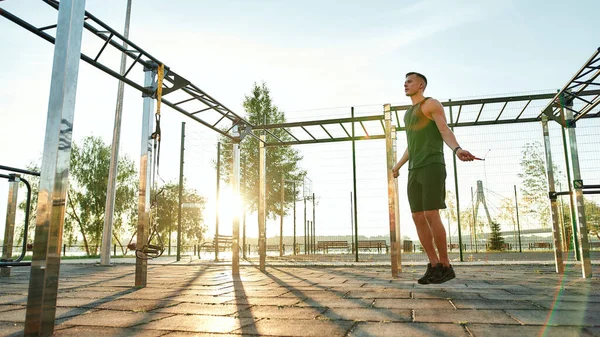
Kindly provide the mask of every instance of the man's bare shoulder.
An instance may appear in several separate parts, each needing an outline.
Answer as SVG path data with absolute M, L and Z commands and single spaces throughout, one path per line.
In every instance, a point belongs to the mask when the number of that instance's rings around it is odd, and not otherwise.
M 428 107 L 441 106 L 441 103 L 437 99 L 430 97 L 429 99 L 425 100 L 422 105 L 424 107 Z
M 442 105 L 437 99 L 433 98 L 429 98 L 424 102 L 423 103 L 421 107 L 421 111 L 431 118 L 431 114 L 434 113 L 441 111 L 439 110 L 443 111 L 443 107 Z

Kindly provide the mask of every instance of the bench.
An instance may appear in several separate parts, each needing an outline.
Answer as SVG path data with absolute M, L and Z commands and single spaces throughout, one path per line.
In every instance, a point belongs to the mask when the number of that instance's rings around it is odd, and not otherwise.
M 414 248 L 413 241 L 411 240 L 403 240 L 403 252 L 405 253 L 414 252 Z
M 200 247 L 206 249 L 204 250 L 208 252 L 210 251 L 214 253 L 217 241 L 218 238 L 218 241 L 219 251 L 222 252 L 226 250 L 231 249 L 233 240 L 232 236 L 222 235 L 219 234 L 214 237 L 212 241 L 205 242 L 200 245 Z
M 275 251 L 279 252 L 280 248 L 281 247 L 277 244 L 278 245 L 266 245 L 266 251 Z M 285 251 L 285 245 L 283 245 L 283 251 Z
M 349 246 L 347 241 L 318 241 L 317 244 L 317 250 L 323 250 L 327 254 L 329 249 L 344 249 L 348 250 Z
M 507 243 L 503 243 L 503 247 L 502 250 L 506 250 L 507 251 L 511 250 L 512 246 L 511 244 Z M 486 246 L 486 250 L 490 250 L 491 245 L 487 243 L 486 242 L 485 248 Z
M 362 241 L 358 241 L 358 249 L 377 249 L 378 253 L 381 253 L 382 249 L 385 248 L 386 254 L 389 252 L 389 246 L 388 246 L 386 241 L 384 240 L 360 240 Z
M 548 242 L 532 242 L 534 243 L 529 243 L 529 248 L 532 249 L 551 249 L 552 247 L 552 243 Z

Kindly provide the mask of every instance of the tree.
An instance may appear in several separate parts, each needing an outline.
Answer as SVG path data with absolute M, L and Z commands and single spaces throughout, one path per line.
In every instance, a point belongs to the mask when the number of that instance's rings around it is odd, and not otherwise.
M 127 242 L 131 242 L 136 233 L 138 215 L 139 183 L 138 175 L 133 161 L 126 156 L 124 156 L 119 160 L 118 167 L 117 181 L 114 210 L 113 238 L 119 246 L 123 255 L 127 253 L 127 243 L 122 242 L 123 236 L 131 232 L 131 236 Z
M 34 239 L 37 215 L 37 205 L 40 180 L 39 176 L 25 176 L 31 187 L 31 195 L 27 239 L 28 243 L 33 243 Z M 63 230 L 63 241 L 70 245 L 76 241 L 76 236 L 70 223 L 65 222 Z M 26 170 L 37 172 L 41 172 L 40 163 L 32 162 L 26 166 Z M 15 231 L 19 233 L 17 241 L 21 245 L 24 238 L 24 234 L 25 218 L 22 225 Z M 26 208 L 26 198 L 19 203 L 18 208 L 24 212 Z
M 297 150 L 286 146 L 279 146 L 266 148 L 266 215 L 274 217 L 280 214 L 282 208 L 286 209 L 290 207 L 290 203 L 298 196 L 294 195 L 292 183 L 284 184 L 286 200 L 282 206 L 280 200 L 280 189 L 282 174 L 286 180 L 297 181 L 302 181 L 307 173 L 298 166 L 302 158 Z M 256 211 L 258 207 L 259 183 L 259 141 L 252 137 L 247 137 L 240 143 L 240 158 L 242 177 L 241 191 L 245 191 L 246 206 L 249 211 Z M 259 85 L 255 82 L 251 94 L 245 97 L 243 104 L 247 114 L 247 120 L 254 125 L 285 123 L 285 114 L 273 104 L 270 92 L 265 83 Z M 231 140 L 222 136 L 221 175 L 228 183 L 232 165 Z M 282 141 L 289 141 L 293 139 L 282 129 L 275 129 L 272 133 Z M 266 138 L 268 142 L 276 140 L 272 136 L 267 134 Z M 300 192 L 301 188 L 296 188 L 296 194 Z
M 505 221 L 510 223 L 516 226 L 516 210 L 514 200 L 511 198 L 506 198 L 506 197 L 501 200 L 499 210 L 498 218 Z
M 453 192 L 449 191 L 446 191 L 446 195 L 445 199 L 447 208 L 441 211 L 441 217 L 448 220 L 448 225 L 451 232 L 451 224 L 456 224 L 458 220 L 457 214 L 456 203 L 456 198 Z M 453 233 L 449 232 L 448 234 L 451 238 L 452 234 Z
M 588 230 L 591 234 L 596 236 L 600 239 L 600 205 L 589 199 L 585 198 L 584 199 L 585 212 Z
M 523 196 L 523 201 L 529 206 L 529 210 L 537 215 L 540 222 L 544 227 L 548 226 L 550 222 L 550 204 L 548 200 L 548 187 L 545 161 L 542 144 L 538 142 L 526 143 L 522 153 L 521 165 L 523 172 L 518 175 L 523 181 L 521 192 Z M 600 223 L 600 206 L 592 200 L 584 197 L 584 206 L 587 224 L 588 229 L 592 235 L 596 234 L 600 240 Z M 559 203 L 560 211 L 562 214 L 562 222 L 564 225 L 564 242 L 572 242 L 572 230 L 569 205 L 568 203 Z M 556 166 L 552 166 L 556 176 L 561 176 L 562 174 Z
M 96 255 L 101 241 L 104 220 L 108 181 L 108 175 L 111 149 L 98 137 L 90 136 L 85 138 L 81 146 L 74 142 L 71 151 L 71 171 L 66 209 L 65 225 L 78 229 L 83 241 L 87 255 Z M 137 174 L 133 162 L 126 155 L 119 159 L 114 214 L 115 224 L 115 233 L 122 232 L 125 220 L 131 225 L 136 224 L 137 212 Z
M 512 225 L 514 236 L 514 244 L 517 245 L 518 243 L 518 232 L 516 216 L 516 210 L 515 203 L 514 199 L 510 198 L 503 198 L 500 203 L 498 218 Z
M 461 223 L 461 229 L 464 235 L 465 231 L 470 230 L 473 226 L 473 216 L 472 207 L 474 206 L 470 206 L 466 209 L 461 209 L 460 215 Z
M 32 243 L 34 237 L 36 222 L 37 203 L 39 188 L 39 176 L 26 176 L 25 178 L 29 183 L 31 187 L 31 196 L 29 214 L 28 232 L 27 235 L 28 239 L 28 243 Z M 21 244 L 24 237 L 24 233 L 25 219 L 24 220 L 22 226 L 15 230 L 19 235 L 17 241 Z M 34 162 L 32 162 L 26 166 L 26 170 L 36 172 L 40 172 L 40 165 Z M 24 212 L 26 208 L 26 200 L 22 200 L 17 207 Z
M 440 212 L 444 215 L 442 215 L 443 218 L 450 219 L 450 221 L 455 222 L 457 221 L 456 204 L 456 198 L 453 192 L 449 191 L 446 191 L 446 195 L 445 199 L 446 205 L 447 207 Z
M 595 202 L 594 201 L 584 197 L 584 206 L 586 219 L 586 223 L 588 230 L 589 234 L 595 236 L 600 240 L 600 205 Z M 564 203 L 562 209 L 564 226 L 566 233 L 567 231 L 565 242 L 568 238 L 568 242 L 572 242 L 572 224 L 570 216 L 570 206 L 568 202 Z
M 559 197 L 558 203 L 559 211 L 560 223 L 562 227 L 562 233 L 563 240 L 564 250 L 570 250 L 572 246 L 573 240 L 572 242 L 573 236 L 572 238 L 573 233 L 572 226 L 569 202 L 563 202 L 563 199 Z
M 156 213 L 158 224 L 158 229 L 164 245 L 168 245 L 168 238 L 171 232 L 176 233 L 178 224 L 179 186 L 177 182 L 168 182 L 159 189 L 156 192 L 152 197 L 153 203 L 156 208 Z M 182 196 L 182 203 L 189 204 L 194 204 L 194 207 L 182 207 L 182 246 L 190 242 L 203 242 L 206 229 L 204 222 L 204 211 L 206 202 L 206 198 L 199 195 L 193 190 L 185 189 L 185 181 Z
M 488 250 L 497 251 L 503 251 L 504 249 L 504 243 L 505 245 L 504 238 L 501 236 L 500 231 L 500 224 L 496 222 L 492 222 L 490 228 L 491 226 L 491 231 L 490 235 L 488 239 Z
M 550 220 L 550 212 L 548 196 L 548 184 L 546 172 L 546 166 L 542 144 L 538 141 L 531 143 L 526 143 L 522 151 L 522 158 L 520 164 L 523 171 L 517 175 L 523 180 L 520 188 L 523 201 L 529 211 L 537 216 L 539 223 L 544 227 L 548 227 Z M 558 172 L 555 167 L 555 172 Z

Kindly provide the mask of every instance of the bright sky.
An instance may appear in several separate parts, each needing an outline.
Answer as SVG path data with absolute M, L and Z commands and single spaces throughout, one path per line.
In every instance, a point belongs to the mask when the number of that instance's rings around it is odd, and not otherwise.
M 276 105 L 286 112 L 289 121 L 349 116 L 350 106 L 361 106 L 364 114 L 380 114 L 384 103 L 407 103 L 402 86 L 406 71 L 419 71 L 427 75 L 429 84 L 426 94 L 441 99 L 558 89 L 564 85 L 598 47 L 598 42 L 588 38 L 598 34 L 596 15 L 600 10 L 600 3 L 592 0 L 578 1 L 571 4 L 552 0 L 510 1 L 345 1 L 343 5 L 335 1 L 179 1 L 166 3 L 158 0 L 133 0 L 130 39 L 235 112 L 243 114 L 242 102 L 254 82 L 266 81 Z M 53 52 L 53 45 L 5 19 L 0 17 L 1 65 L 3 80 L 0 84 L 0 164 L 21 167 L 40 158 L 43 146 Z M 320 147 L 313 145 L 299 148 L 305 156 L 302 166 L 307 169 L 320 202 L 317 211 L 317 234 L 349 234 L 351 177 L 350 144 Z M 117 80 L 82 62 L 80 68 L 74 132 L 76 142 L 88 135 L 98 135 L 110 144 L 113 128 Z M 363 154 L 359 169 L 359 220 L 365 227 L 380 226 L 373 233 L 386 233 L 385 172 L 369 173 L 369 162 L 384 165 L 384 144 L 364 142 L 359 147 Z M 185 170 L 191 185 L 209 198 L 214 198 L 214 172 L 210 163 L 216 156 L 214 133 L 188 120 L 188 149 Z M 120 152 L 139 161 L 142 100 L 138 91 L 126 87 Z M 177 179 L 181 121 L 186 120 L 178 113 L 167 108 L 163 117 L 163 162 L 160 175 L 166 180 Z M 0 3 L 0 7 L 39 27 L 55 23 L 57 12 L 40 1 L 7 0 Z M 87 0 L 86 9 L 119 32 L 123 30 L 126 1 Z M 416 237 L 409 216 L 402 212 L 402 234 Z M 5 219 L 7 183 L 0 185 L 0 218 Z M 400 195 L 405 211 L 407 206 L 401 179 Z M 248 220 L 249 235 L 255 233 L 255 221 Z M 268 236 L 274 235 L 279 224 L 272 222 Z M 301 229 L 302 205 L 298 203 L 298 222 Z M 211 227 L 215 217 L 207 216 L 207 222 Z M 380 205 L 369 211 L 374 199 Z M 84 36 L 83 48 L 91 46 Z M 405 135 L 399 133 L 400 147 Z M 215 209 L 211 200 L 209 210 Z

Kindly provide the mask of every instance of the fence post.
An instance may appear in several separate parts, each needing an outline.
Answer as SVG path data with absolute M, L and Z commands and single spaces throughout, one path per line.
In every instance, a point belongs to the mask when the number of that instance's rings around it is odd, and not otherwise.
M 516 185 L 514 185 L 515 202 L 516 218 L 517 227 L 518 233 L 518 238 L 519 252 L 522 252 L 521 236 L 520 225 L 519 214 L 518 205 L 517 192 Z
M 285 181 L 283 173 L 281 176 L 280 189 L 281 214 L 280 215 L 280 236 L 279 240 L 280 252 L 279 250 L 280 257 L 284 255 L 283 240 L 283 230 L 284 214 L 285 192 Z
M 458 236 L 459 242 L 458 241 L 459 253 L 459 259 L 462 263 L 464 261 L 463 250 L 461 226 L 460 209 L 460 204 L 459 191 L 456 156 L 453 156 L 453 165 L 455 188 L 456 205 L 457 223 Z M 450 122 L 450 126 L 452 131 L 454 132 L 454 123 L 453 116 L 452 105 L 449 106 Z
M 351 113 L 352 123 L 351 127 L 352 131 L 352 155 L 353 177 L 353 201 L 354 207 L 353 211 L 354 227 L 354 235 L 355 255 L 355 262 L 359 262 L 358 245 L 358 227 L 357 194 L 357 178 L 356 161 L 356 157 L 355 134 L 354 107 L 351 107 Z

